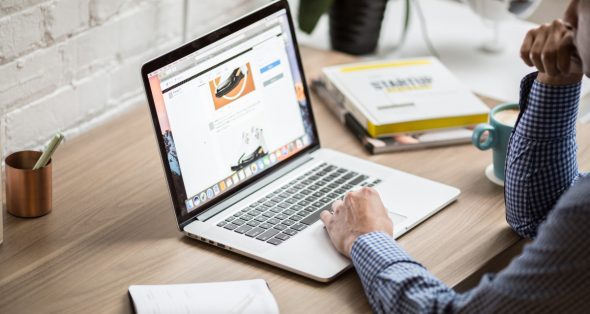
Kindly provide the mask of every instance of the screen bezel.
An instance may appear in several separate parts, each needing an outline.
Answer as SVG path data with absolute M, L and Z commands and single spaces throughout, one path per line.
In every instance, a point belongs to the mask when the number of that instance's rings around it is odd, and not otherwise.
M 178 226 L 181 229 L 201 214 L 213 208 L 220 203 L 246 188 L 258 182 L 274 172 L 290 164 L 299 158 L 320 147 L 320 143 L 308 88 L 302 64 L 291 14 L 287 0 L 280 0 L 257 10 L 226 25 L 146 63 L 141 67 L 141 72 L 155 133 L 159 147 L 161 160 L 163 164 L 170 194 L 173 204 Z M 209 45 L 229 36 L 281 10 L 285 10 L 289 26 L 298 69 L 300 74 L 313 134 L 313 140 L 307 147 L 274 166 L 268 170 L 256 175 L 241 183 L 239 187 L 227 192 L 208 202 L 201 207 L 182 216 L 182 209 L 185 204 L 178 199 L 169 163 L 167 162 L 165 146 L 149 81 L 148 75 Z

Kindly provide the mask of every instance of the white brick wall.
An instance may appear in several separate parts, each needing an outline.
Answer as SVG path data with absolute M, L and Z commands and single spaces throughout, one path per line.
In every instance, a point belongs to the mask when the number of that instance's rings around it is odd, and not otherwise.
M 132 106 L 145 103 L 139 70 L 142 63 L 159 54 L 177 46 L 187 39 L 191 39 L 231 20 L 269 1 L 266 0 L 26 0 L 0 0 L 0 113 L 2 117 L 2 152 L 8 152 L 42 145 L 58 130 L 71 137 Z

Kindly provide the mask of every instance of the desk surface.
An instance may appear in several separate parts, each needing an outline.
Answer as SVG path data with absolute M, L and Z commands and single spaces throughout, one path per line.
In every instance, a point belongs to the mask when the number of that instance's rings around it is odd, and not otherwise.
M 283 312 L 369 312 L 369 308 L 355 270 L 350 270 L 330 284 L 322 284 L 238 255 L 184 237 L 176 227 L 147 107 L 141 106 L 102 126 L 64 144 L 54 157 L 54 211 L 47 216 L 35 219 L 20 219 L 4 213 L 4 242 L 0 247 L 0 313 L 19 312 L 50 312 L 69 313 L 92 312 L 132 312 L 126 289 L 132 284 L 156 284 L 202 282 L 263 278 L 268 282 Z M 445 283 L 452 286 L 462 281 L 492 258 L 518 242 L 518 238 L 508 227 L 505 221 L 502 189 L 490 183 L 482 173 L 491 160 L 491 153 L 479 151 L 468 145 L 373 156 L 368 155 L 359 144 L 315 98 L 314 107 L 321 140 L 324 146 L 458 187 L 463 192 L 457 201 L 402 237 L 398 242 Z M 334 53 L 304 49 L 303 54 L 308 77 L 316 76 L 321 66 L 352 61 L 351 57 Z M 590 129 L 586 126 L 580 130 L 581 143 L 586 143 Z M 584 145 L 579 151 L 584 154 L 590 145 Z

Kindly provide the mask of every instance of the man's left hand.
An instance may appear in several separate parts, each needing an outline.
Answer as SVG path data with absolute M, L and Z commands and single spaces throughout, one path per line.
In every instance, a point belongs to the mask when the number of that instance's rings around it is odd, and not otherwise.
M 365 187 L 358 191 L 347 193 L 343 201 L 337 200 L 332 205 L 332 213 L 324 210 L 321 214 L 321 219 L 325 225 L 331 240 L 337 250 L 345 256 L 350 257 L 352 246 L 357 238 L 362 235 L 372 232 L 384 232 L 393 236 L 393 224 L 388 215 L 388 211 L 383 204 L 378 193 L 375 189 Z

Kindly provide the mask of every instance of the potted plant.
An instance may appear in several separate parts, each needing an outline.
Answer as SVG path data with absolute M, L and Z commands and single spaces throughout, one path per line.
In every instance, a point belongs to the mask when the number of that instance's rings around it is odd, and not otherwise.
M 311 33 L 317 24 L 318 20 L 324 13 L 329 12 L 330 21 L 329 25 L 331 44 L 333 49 L 352 54 L 359 55 L 371 53 L 376 50 L 385 9 L 387 4 L 387 0 L 300 0 L 298 19 L 301 30 L 307 33 Z M 405 38 L 409 24 L 410 10 L 410 0 L 403 0 L 405 3 L 405 9 L 401 43 Z

